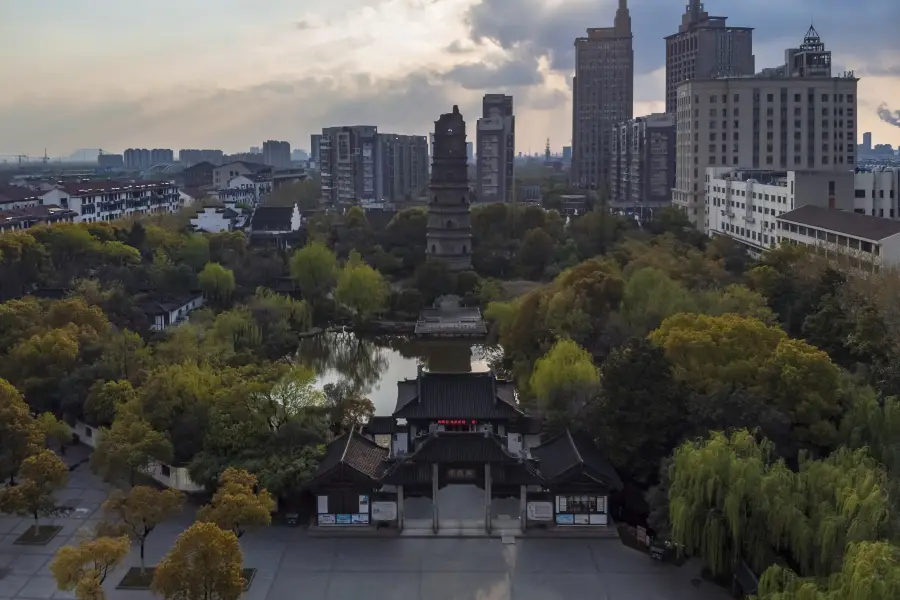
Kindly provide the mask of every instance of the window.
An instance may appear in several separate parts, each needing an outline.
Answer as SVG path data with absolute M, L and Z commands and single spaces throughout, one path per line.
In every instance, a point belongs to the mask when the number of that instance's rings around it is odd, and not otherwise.
M 90 438 L 94 437 L 93 436 L 93 431 L 91 427 L 86 426 L 85 429 L 85 437 Z
M 168 477 L 167 478 L 171 476 L 170 467 L 166 465 L 161 465 L 161 473 L 164 477 Z
M 557 508 L 558 512 L 572 514 L 599 513 L 606 513 L 606 496 L 580 495 L 570 495 L 568 496 L 557 496 Z

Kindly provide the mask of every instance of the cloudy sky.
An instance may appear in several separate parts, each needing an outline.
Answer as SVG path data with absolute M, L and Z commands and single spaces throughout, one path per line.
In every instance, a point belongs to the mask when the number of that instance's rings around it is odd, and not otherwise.
M 554 149 L 570 143 L 573 40 L 587 28 L 611 25 L 617 0 L 100 0 L 0 0 L 0 154 L 65 155 L 80 147 L 119 151 L 127 147 L 207 147 L 239 152 L 270 138 L 289 140 L 293 147 L 309 148 L 309 134 L 331 125 L 372 124 L 385 132 L 427 134 L 438 115 L 457 103 L 470 122 L 475 120 L 484 92 L 503 92 L 515 95 L 519 151 L 539 151 L 548 136 Z M 900 128 L 879 120 L 878 107 L 885 102 L 892 111 L 900 110 L 900 0 L 708 0 L 707 9 L 737 25 L 753 27 L 757 68 L 783 61 L 783 48 L 798 45 L 812 19 L 839 69 L 853 69 L 860 77 L 859 132 L 872 131 L 876 141 L 900 145 Z M 686 0 L 630 0 L 635 40 L 635 116 L 664 109 L 664 36 L 676 30 Z

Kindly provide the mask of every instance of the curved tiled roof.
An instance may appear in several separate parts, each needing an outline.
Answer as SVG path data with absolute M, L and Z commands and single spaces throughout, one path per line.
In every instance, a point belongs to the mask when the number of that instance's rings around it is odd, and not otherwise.
M 514 396 L 505 388 L 501 391 L 497 389 L 504 386 L 505 382 L 498 382 L 491 373 L 472 373 L 456 374 L 436 373 L 421 373 L 417 381 L 407 381 L 398 383 L 398 402 L 394 414 L 396 418 L 431 419 L 467 418 L 480 420 L 489 419 L 515 419 L 523 414 L 516 404 Z
M 544 481 L 552 481 L 574 470 L 579 470 L 601 481 L 614 489 L 622 489 L 622 483 L 614 468 L 602 454 L 595 444 L 581 436 L 572 433 L 567 430 L 543 444 L 531 449 L 531 453 L 538 461 L 538 469 Z

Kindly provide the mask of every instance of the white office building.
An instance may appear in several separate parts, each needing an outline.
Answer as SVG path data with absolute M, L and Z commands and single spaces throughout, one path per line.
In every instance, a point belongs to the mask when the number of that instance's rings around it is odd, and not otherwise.
M 776 218 L 796 208 L 807 205 L 821 206 L 834 209 L 853 210 L 854 172 L 734 170 L 726 168 L 708 168 L 706 174 L 706 199 L 704 209 L 707 216 L 709 235 L 726 235 L 738 241 L 754 254 L 777 245 Z
M 835 173 L 852 171 L 856 165 L 857 78 L 850 72 L 832 78 L 830 56 L 812 28 L 800 48 L 786 51 L 786 65 L 749 77 L 736 77 L 690 80 L 678 86 L 676 122 L 676 172 L 673 203 L 683 209 L 693 224 L 702 230 L 712 227 L 705 212 L 705 180 L 707 168 L 725 166 L 733 169 L 804 170 L 826 171 Z

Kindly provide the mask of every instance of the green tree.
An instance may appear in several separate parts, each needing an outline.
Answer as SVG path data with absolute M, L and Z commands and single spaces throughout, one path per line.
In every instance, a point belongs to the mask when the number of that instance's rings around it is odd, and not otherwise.
M 258 488 L 258 478 L 244 470 L 229 468 L 220 475 L 219 486 L 210 503 L 199 510 L 197 519 L 214 523 L 222 529 L 231 531 L 240 539 L 249 529 L 271 525 L 271 515 L 275 507 L 275 501 L 267 490 Z
M 118 381 L 107 381 L 99 380 L 92 385 L 84 405 L 84 411 L 90 422 L 96 426 L 109 427 L 114 421 L 118 408 L 128 403 L 136 401 L 138 397 L 137 392 L 128 380 Z
M 138 475 L 142 473 L 154 462 L 171 463 L 173 455 L 172 446 L 165 436 L 157 431 L 145 420 L 141 416 L 139 410 L 136 406 L 129 404 L 119 408 L 115 421 L 108 430 L 102 430 L 99 441 L 90 459 L 91 468 L 107 481 L 125 480 L 131 487 L 135 485 Z
M 633 272 L 623 288 L 622 310 L 634 335 L 642 336 L 657 328 L 665 318 L 682 312 L 696 312 L 696 300 L 683 284 L 674 280 L 660 270 L 653 267 L 645 267 Z
M 339 270 L 337 260 L 333 252 L 320 242 L 312 242 L 293 254 L 290 260 L 290 270 L 291 276 L 302 293 L 313 306 L 322 301 L 333 289 L 337 280 Z
M 66 446 L 71 443 L 73 435 L 70 427 L 51 413 L 46 412 L 37 417 L 36 423 L 47 441 L 53 440 L 60 446 L 60 453 L 64 455 Z
M 592 361 L 589 353 L 571 340 L 564 339 L 555 343 L 544 357 L 538 360 L 529 383 L 529 388 L 545 408 L 554 411 L 578 412 L 586 400 L 585 394 L 599 381 L 598 370 Z
M 232 531 L 224 531 L 213 523 L 197 522 L 180 535 L 174 546 L 155 569 L 151 590 L 167 600 L 238 600 L 246 583 L 242 575 L 243 557 L 238 539 Z
M 540 279 L 552 258 L 554 241 L 548 233 L 540 228 L 534 228 L 527 231 L 522 239 L 518 252 L 517 259 L 523 274 L 528 278 L 535 279 Z
M 224 305 L 230 301 L 235 291 L 236 287 L 234 273 L 230 270 L 217 263 L 207 263 L 198 276 L 198 283 L 201 289 L 208 298 L 221 305 Z
M 114 519 L 113 526 L 120 526 L 129 537 L 139 543 L 142 573 L 145 568 L 145 543 L 151 532 L 163 521 L 176 515 L 181 512 L 184 500 L 183 493 L 173 489 L 159 490 L 151 487 L 138 485 L 127 491 L 114 489 L 102 507 L 106 514 Z
M 209 239 L 202 234 L 196 233 L 188 235 L 182 244 L 178 252 L 179 259 L 191 267 L 194 271 L 199 272 L 210 262 L 210 246 Z
M 390 292 L 389 287 L 383 276 L 367 264 L 361 262 L 355 263 L 350 262 L 341 270 L 335 292 L 335 299 L 353 312 L 357 323 L 362 323 L 386 308 Z
M 331 431 L 335 436 L 339 436 L 363 424 L 374 415 L 375 409 L 374 404 L 355 386 L 348 382 L 343 382 L 326 384 L 323 389 L 326 405 L 330 413 Z
M 83 542 L 77 546 L 64 546 L 59 549 L 49 567 L 61 591 L 73 591 L 77 600 L 105 600 L 105 593 L 102 586 L 110 572 L 127 556 L 130 546 L 129 538 L 123 537 L 103 537 Z
M 674 379 L 671 366 L 660 349 L 643 340 L 633 340 L 628 345 L 613 351 L 600 367 L 600 386 L 597 402 L 591 405 L 590 429 L 595 438 L 619 473 L 643 485 L 649 484 L 656 474 L 663 458 L 669 454 L 686 430 L 685 415 L 687 408 L 683 391 Z
M 44 445 L 45 439 L 42 431 L 29 413 L 29 408 L 16 388 L 5 380 L 0 379 L 0 438 L 3 442 L 0 446 L 0 481 L 9 480 L 11 485 L 15 483 L 15 477 L 26 457 L 39 451 Z
M 55 509 L 54 493 L 65 485 L 68 479 L 68 468 L 53 451 L 44 449 L 26 458 L 22 463 L 20 471 L 21 479 L 18 485 L 5 488 L 0 493 L 0 511 L 33 517 L 35 521 L 34 528 L 36 533 L 39 529 L 39 517 L 52 514 Z

